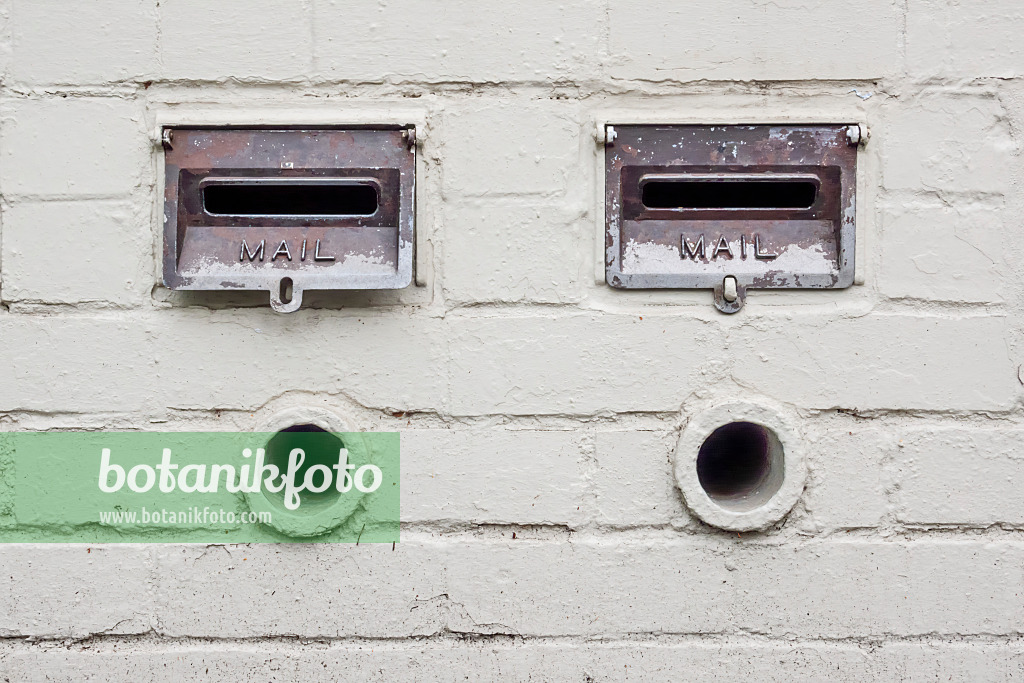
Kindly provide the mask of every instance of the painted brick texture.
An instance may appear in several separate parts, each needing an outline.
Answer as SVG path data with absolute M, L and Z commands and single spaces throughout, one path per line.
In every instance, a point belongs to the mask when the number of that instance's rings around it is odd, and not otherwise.
M 105 0 L 89 3 L 0 0 L 0 424 L 3 429 L 251 430 L 281 410 L 309 406 L 334 412 L 361 430 L 402 431 L 402 541 L 396 545 L 0 545 L 0 680 L 736 680 L 1018 680 L 1024 676 L 1024 503 L 1024 276 L 1022 131 L 1024 127 L 1024 12 L 1017 2 L 873 1 L 852 8 L 814 0 L 471 2 Z M 419 121 L 417 192 L 421 285 L 396 293 L 312 293 L 299 313 L 276 315 L 263 294 L 170 292 L 161 285 L 161 121 L 191 116 L 236 124 L 312 116 L 321 122 Z M 754 291 L 735 317 L 715 312 L 709 291 L 612 291 L 597 278 L 603 149 L 596 141 L 597 121 L 772 122 L 789 118 L 866 124 L 872 133 L 858 160 L 859 285 L 840 291 Z M 770 402 L 794 417 L 808 469 L 806 486 L 786 519 L 759 533 L 723 532 L 692 514 L 672 475 L 679 437 L 705 406 L 736 398 Z M 0 480 L 0 526 L 16 521 Z

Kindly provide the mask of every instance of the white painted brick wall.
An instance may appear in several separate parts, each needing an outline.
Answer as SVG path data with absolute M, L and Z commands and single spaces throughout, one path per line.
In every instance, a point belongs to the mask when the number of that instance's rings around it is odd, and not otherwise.
M 885 189 L 956 195 L 972 194 L 983 196 L 990 194 L 1006 194 L 1011 188 L 1007 171 L 1018 149 L 1011 133 L 1011 126 L 998 99 L 998 93 L 970 88 L 923 88 L 921 92 L 908 96 L 909 102 L 890 100 L 883 105 L 886 116 L 877 132 L 883 160 L 882 182 Z
M 417 0 L 394 0 L 385 4 L 353 3 L 342 0 L 316 0 L 312 17 L 317 78 L 358 82 L 407 82 L 411 83 L 464 82 L 482 83 L 523 82 L 571 82 L 599 78 L 603 35 L 599 28 L 606 10 L 604 4 L 590 0 L 574 0 L 559 3 L 531 0 L 509 3 L 498 0 L 458 0 L 427 9 Z M 514 117 L 507 117 L 498 122 L 501 128 L 514 123 Z
M 207 80 L 240 79 L 258 82 L 293 81 L 305 80 L 312 68 L 312 27 L 307 6 L 284 0 L 223 0 L 212 6 L 200 0 L 176 0 L 159 4 L 161 77 L 173 80 Z
M 587 513 L 581 510 L 584 481 L 579 468 L 586 436 L 578 431 L 481 429 L 440 430 L 409 430 L 402 435 L 402 520 L 411 523 L 463 523 L 503 525 L 545 525 L 576 526 Z
M 643 81 L 756 80 L 781 80 L 871 78 L 900 72 L 900 18 L 897 4 L 886 0 L 861 3 L 853 15 L 839 11 L 829 2 L 790 0 L 768 2 L 761 0 L 703 0 L 685 4 L 661 0 L 640 7 L 624 3 L 609 4 L 609 76 L 615 79 Z
M 581 274 L 583 258 L 580 248 L 584 236 L 591 231 L 593 220 L 556 199 L 518 199 L 453 199 L 444 212 L 443 271 L 452 273 L 443 283 L 445 298 L 454 305 L 468 305 L 493 302 L 558 304 L 579 302 L 582 297 Z M 545 245 L 543 251 L 537 248 L 538 243 Z
M 937 301 L 983 303 L 999 303 L 1005 301 L 1007 293 L 1001 282 L 1012 277 L 1013 267 L 1024 252 L 1016 240 L 1006 240 L 1007 229 L 1014 221 L 1000 201 L 995 203 L 957 202 L 952 207 L 937 198 L 895 202 L 893 206 L 883 209 L 880 247 L 882 266 L 879 285 L 882 293 L 889 297 Z
M 12 203 L 5 214 L 3 228 L 4 298 L 11 302 L 70 303 L 91 302 L 136 307 L 152 288 L 152 242 L 144 232 L 150 221 L 149 212 L 126 200 L 46 201 L 23 200 Z M 63 276 L 56 279 L 52 270 L 42 264 L 58 264 Z
M 975 78 L 982 77 L 1014 78 L 1020 76 L 1024 68 L 1024 50 L 1014 37 L 1024 22 L 1024 11 L 1020 5 L 1012 0 L 1000 0 L 977 6 L 952 0 L 925 0 L 909 4 L 906 19 L 907 72 L 917 78 L 939 77 Z
M 81 97 L 58 96 L 33 98 L 14 97 L 5 103 L 3 132 L 0 138 L 0 187 L 9 201 L 30 197 L 54 199 L 61 197 L 123 197 L 144 183 L 153 184 L 151 146 L 146 139 L 142 104 L 123 97 Z
M 402 430 L 402 541 L 396 545 L 0 545 L 0 680 L 520 680 L 1009 681 L 1024 678 L 1024 505 L 1024 277 L 1022 132 L 1024 128 L 1024 11 L 1016 1 L 878 0 L 853 6 L 810 0 L 486 2 L 105 0 L 87 3 L 0 0 L 0 415 L 3 429 L 253 430 L 268 415 L 297 406 L 325 407 L 363 429 Z M 281 317 L 259 295 L 169 292 L 160 285 L 160 155 L 150 136 L 160 118 L 205 110 L 242 122 L 284 110 L 334 120 L 422 120 L 417 200 L 427 285 L 396 293 L 318 293 L 298 313 Z M 594 278 L 601 152 L 594 125 L 611 111 L 639 121 L 806 118 L 865 121 L 873 134 L 859 161 L 858 227 L 864 284 L 835 292 L 754 292 L 736 317 L 714 312 L 708 292 L 614 292 Z M 691 515 L 673 479 L 672 456 L 682 429 L 711 401 L 765 398 L 795 415 L 809 469 L 806 489 L 785 522 L 759 534 L 718 532 Z
M 896 493 L 894 509 L 898 520 L 906 523 L 932 525 L 957 525 L 985 527 L 996 525 L 1021 525 L 1024 521 L 1024 501 L 1014 493 L 1024 473 L 1024 431 L 1017 429 L 966 429 L 961 426 L 909 431 L 901 438 L 894 456 Z
M 58 0 L 12 0 L 8 5 L 10 40 L 13 57 L 9 75 L 13 81 L 29 84 L 61 84 L 71 86 L 115 82 L 130 79 L 152 78 L 156 76 L 158 60 L 158 43 L 157 4 L 143 1 L 107 0 L 82 4 L 62 2 Z

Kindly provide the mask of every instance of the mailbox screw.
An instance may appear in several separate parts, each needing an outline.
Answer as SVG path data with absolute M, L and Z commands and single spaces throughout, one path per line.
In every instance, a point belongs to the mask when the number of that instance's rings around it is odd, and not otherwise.
M 416 133 L 414 128 L 410 128 L 403 131 L 403 137 L 406 141 L 408 149 L 412 150 L 416 144 Z
M 846 134 L 850 145 L 857 146 L 864 146 L 867 141 L 867 137 L 860 125 L 849 125 L 846 129 Z
M 173 129 L 164 129 L 162 132 L 162 143 L 165 149 L 173 149 Z
M 607 125 L 605 133 L 605 146 L 611 146 L 617 137 L 617 132 L 612 125 Z

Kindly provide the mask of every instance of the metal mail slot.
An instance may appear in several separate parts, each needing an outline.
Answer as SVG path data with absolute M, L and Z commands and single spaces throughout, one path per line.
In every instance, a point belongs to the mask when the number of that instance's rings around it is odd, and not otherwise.
M 171 289 L 200 290 L 268 290 L 274 310 L 289 312 L 299 309 L 304 289 L 397 289 L 411 284 L 413 258 L 415 139 L 413 129 L 165 129 L 164 284 Z
M 844 288 L 853 284 L 855 240 L 855 178 L 859 125 L 784 125 L 673 126 L 608 126 L 606 157 L 606 281 L 615 288 L 714 288 L 718 308 L 733 313 L 741 308 L 747 288 Z

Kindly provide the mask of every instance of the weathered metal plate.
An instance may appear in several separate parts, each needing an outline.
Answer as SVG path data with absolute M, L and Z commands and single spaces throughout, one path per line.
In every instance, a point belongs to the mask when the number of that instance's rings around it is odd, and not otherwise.
M 846 288 L 854 282 L 856 145 L 850 141 L 846 125 L 753 126 L 640 125 L 614 127 L 615 135 L 606 150 L 606 280 L 615 288 L 721 288 L 724 277 L 734 276 L 741 292 L 748 288 Z
M 273 307 L 281 311 L 297 310 L 305 289 L 393 289 L 408 286 L 412 280 L 414 216 L 415 150 L 411 129 L 165 129 L 164 284 L 173 289 L 202 290 L 269 290 Z

